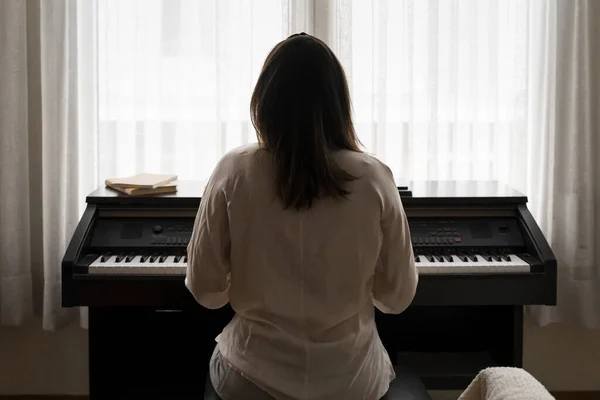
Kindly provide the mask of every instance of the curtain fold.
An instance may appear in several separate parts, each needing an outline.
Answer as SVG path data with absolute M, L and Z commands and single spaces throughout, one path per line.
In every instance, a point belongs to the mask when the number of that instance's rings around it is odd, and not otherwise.
M 78 92 L 79 72 L 77 60 L 77 2 L 73 0 L 45 0 L 40 2 L 41 96 L 42 159 L 36 162 L 42 161 L 42 197 L 36 205 L 41 206 L 43 214 L 41 224 L 43 243 L 44 300 L 43 325 L 45 329 L 52 329 L 64 325 L 74 318 L 75 309 L 61 308 L 61 263 L 64 253 L 79 220 L 79 214 L 75 212 L 80 204 L 79 189 L 81 178 L 79 171 L 79 158 L 86 155 L 78 153 L 80 136 L 78 124 Z
M 78 309 L 61 309 L 61 259 L 85 205 L 84 197 L 107 178 L 142 172 L 173 172 L 183 179 L 206 179 L 220 155 L 232 148 L 256 139 L 249 119 L 249 97 L 266 55 L 278 41 L 299 30 L 312 33 L 329 43 L 345 66 L 351 88 L 356 127 L 366 148 L 389 164 L 397 176 L 414 180 L 500 180 L 529 195 L 529 207 L 559 258 L 559 306 L 529 308 L 539 323 L 570 322 L 600 328 L 600 249 L 600 165 L 595 155 L 599 152 L 600 64 L 599 4 L 589 0 L 455 0 L 451 1 L 379 0 L 370 2 L 345 0 L 139 0 L 126 2 L 117 0 L 5 0 L 0 2 L 0 215 L 0 324 L 19 325 L 36 312 L 44 316 L 44 329 L 56 329 L 79 317 Z
M 27 51 L 27 3 L 20 1 L 1 1 L 0 6 L 0 68 L 0 186 L 2 193 L 0 197 L 0 323 L 7 325 L 19 325 L 32 315 L 33 309 L 31 256 L 29 172 L 28 106 Z

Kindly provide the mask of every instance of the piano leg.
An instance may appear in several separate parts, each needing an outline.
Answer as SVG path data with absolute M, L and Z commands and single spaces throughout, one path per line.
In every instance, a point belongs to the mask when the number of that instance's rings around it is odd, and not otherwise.
M 172 312 L 143 308 L 89 308 L 89 391 L 91 400 L 130 398 L 203 399 L 205 379 L 208 372 L 209 359 L 215 344 L 214 338 L 227 322 L 230 317 L 226 310 L 213 312 L 200 307 Z

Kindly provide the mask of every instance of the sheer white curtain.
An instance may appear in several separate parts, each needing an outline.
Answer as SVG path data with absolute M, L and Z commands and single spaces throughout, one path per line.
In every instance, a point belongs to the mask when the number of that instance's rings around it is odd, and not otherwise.
M 600 244 L 600 195 L 598 119 L 600 84 L 596 70 L 600 69 L 598 34 L 592 22 L 600 17 L 599 4 L 588 0 L 427 0 L 85 0 L 27 2 L 27 11 L 19 0 L 0 1 L 0 42 L 0 64 L 11 79 L 0 79 L 2 143 L 0 166 L 0 184 L 4 189 L 0 204 L 0 310 L 3 323 L 18 324 L 32 309 L 31 295 L 43 293 L 45 326 L 52 329 L 75 314 L 60 309 L 60 259 L 83 208 L 85 195 L 108 177 L 144 172 L 177 173 L 181 179 L 205 179 L 223 152 L 256 138 L 249 120 L 249 98 L 264 58 L 278 41 L 300 30 L 317 35 L 330 44 L 346 68 L 351 85 L 357 129 L 366 149 L 383 159 L 404 179 L 498 179 L 529 195 L 531 209 L 560 259 L 559 307 L 533 309 L 540 322 L 569 321 L 600 328 L 600 275 L 596 261 Z M 11 226 L 26 226 L 15 238 Z
M 275 44 L 297 30 L 309 30 L 312 7 L 306 2 L 271 0 L 228 0 L 222 1 L 168 0 L 141 0 L 135 1 L 99 0 L 97 4 L 98 33 L 98 183 L 107 177 L 133 174 L 141 171 L 175 173 L 182 179 L 202 179 L 207 177 L 218 160 L 228 149 L 256 140 L 249 118 L 249 102 L 251 93 L 265 57 Z
M 106 176 L 123 175 L 145 170 L 177 173 L 182 179 L 207 177 L 224 151 L 255 139 L 248 112 L 249 97 L 265 56 L 276 42 L 301 29 L 317 35 L 330 44 L 347 70 L 352 92 L 357 130 L 366 149 L 386 161 L 399 177 L 414 180 L 499 180 L 529 195 L 531 210 L 558 254 L 562 271 L 586 271 L 588 279 L 594 276 L 594 244 L 598 239 L 589 218 L 578 220 L 574 214 L 594 213 L 593 203 L 578 196 L 598 189 L 581 179 L 596 177 L 591 161 L 580 152 L 591 147 L 593 138 L 572 140 L 573 136 L 555 129 L 559 117 L 571 128 L 582 132 L 583 126 L 570 126 L 578 120 L 557 107 L 556 80 L 564 78 L 557 75 L 557 7 L 563 7 L 564 26 L 574 35 L 571 43 L 563 42 L 561 59 L 575 53 L 573 73 L 586 79 L 587 42 L 574 40 L 584 38 L 590 2 L 550 2 L 543 0 L 489 0 L 421 1 L 411 0 L 217 1 L 159 1 L 129 2 L 101 0 L 98 7 L 99 63 L 99 184 Z M 560 308 L 534 310 L 541 323 L 575 319 L 589 326 L 600 326 L 597 282 L 587 279 L 584 286 L 565 276 L 560 285 Z M 559 169 L 584 173 L 567 175 L 578 200 L 556 189 L 561 183 Z M 580 103 L 588 105 L 585 92 L 576 92 L 565 106 Z M 565 157 L 556 140 L 561 140 L 573 151 Z M 597 307 L 592 314 L 575 305 L 585 303 Z M 568 159 L 588 160 L 576 169 Z M 578 87 L 575 80 L 565 79 L 564 86 Z M 577 288 L 580 298 L 565 297 Z M 587 244 L 588 252 L 576 250 Z
M 80 9 L 76 0 L 49 0 L 41 1 L 1 0 L 0 5 L 0 184 L 2 190 L 0 196 L 0 325 L 20 325 L 34 314 L 42 315 L 44 329 L 56 329 L 70 322 L 79 315 L 76 309 L 61 308 L 61 261 L 66 247 L 79 220 L 78 204 L 95 185 L 92 175 L 88 175 L 89 160 L 85 151 L 88 129 L 93 129 L 93 125 L 86 124 L 88 112 L 79 100 L 92 97 L 92 92 L 80 97 L 85 87 L 85 75 L 79 75 L 85 53 L 78 50 L 88 45 L 80 41 L 79 30 L 87 26 L 80 23 Z

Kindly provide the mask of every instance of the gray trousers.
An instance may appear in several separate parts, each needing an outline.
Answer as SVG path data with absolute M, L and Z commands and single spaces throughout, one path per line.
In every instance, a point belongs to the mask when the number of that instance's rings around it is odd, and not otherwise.
M 212 385 L 219 397 L 223 400 L 274 400 L 274 398 L 254 384 L 232 368 L 222 356 L 217 346 L 215 346 L 210 362 L 209 368 Z M 388 399 L 386 394 L 381 400 Z
M 261 389 L 232 368 L 222 356 L 217 345 L 212 355 L 209 368 L 211 381 L 214 389 L 222 400 L 236 400 L 240 399 L 249 400 L 273 400 L 273 397 Z

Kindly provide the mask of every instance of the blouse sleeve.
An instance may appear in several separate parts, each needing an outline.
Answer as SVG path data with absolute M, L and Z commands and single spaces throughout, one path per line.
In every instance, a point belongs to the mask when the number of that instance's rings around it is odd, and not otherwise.
M 206 186 L 195 221 L 192 234 L 187 248 L 188 260 L 185 284 L 200 305 L 210 309 L 217 309 L 227 304 L 229 300 L 230 274 L 230 237 L 226 195 L 227 173 L 222 170 L 222 166 L 218 165 Z
M 373 292 L 373 304 L 383 313 L 398 314 L 404 311 L 411 303 L 415 295 L 418 282 L 418 272 L 415 265 L 410 232 L 408 223 L 392 173 L 386 165 L 386 176 L 381 189 L 382 203 L 382 217 L 381 224 L 383 236 L 383 241 L 378 264 L 375 270 Z

